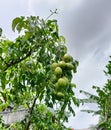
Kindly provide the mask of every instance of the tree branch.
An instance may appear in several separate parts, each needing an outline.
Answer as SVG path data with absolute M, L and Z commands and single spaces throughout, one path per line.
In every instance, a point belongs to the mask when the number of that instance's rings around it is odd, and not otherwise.
M 16 61 L 11 61 L 11 62 L 6 64 L 6 68 L 3 70 L 5 71 L 12 66 L 19 63 L 24 60 L 30 56 L 32 51 L 30 50 L 27 54 L 27 55 L 20 59 L 14 60 Z
M 32 113 L 37 99 L 37 95 L 34 99 L 32 106 L 30 110 L 30 114 L 29 112 L 30 116 L 31 116 Z M 26 125 L 26 126 L 25 130 L 29 130 L 30 125 L 31 123 L 30 119 L 29 119 Z

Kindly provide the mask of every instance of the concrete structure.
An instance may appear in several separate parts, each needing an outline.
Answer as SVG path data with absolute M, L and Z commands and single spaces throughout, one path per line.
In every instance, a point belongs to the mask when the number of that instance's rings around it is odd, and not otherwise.
M 0 113 L 1 116 L 3 116 L 4 123 L 8 125 L 9 124 L 13 123 L 17 121 L 21 121 L 28 112 L 28 110 L 24 109 L 18 109 L 20 110 L 13 112 L 15 111 L 5 111 Z
M 18 121 L 21 121 L 28 112 L 28 110 L 21 108 L 23 109 L 18 109 L 20 110 L 13 112 L 15 111 L 5 111 L 0 113 L 1 116 L 3 116 L 4 123 L 7 125 Z M 73 129 L 76 130 L 91 130 L 88 128 L 84 129 Z

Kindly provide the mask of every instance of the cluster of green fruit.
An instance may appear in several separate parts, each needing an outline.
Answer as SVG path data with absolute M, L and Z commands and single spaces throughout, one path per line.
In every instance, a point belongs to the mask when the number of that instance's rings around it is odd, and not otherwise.
M 63 57 L 63 59 L 57 63 L 53 63 L 51 66 L 51 70 L 53 71 L 56 78 L 55 88 L 56 96 L 59 100 L 60 99 L 64 98 L 64 91 L 66 90 L 69 83 L 69 80 L 66 74 L 67 71 L 71 71 L 74 67 L 72 63 L 71 63 L 73 59 L 72 56 L 68 55 L 70 54 L 65 54 Z

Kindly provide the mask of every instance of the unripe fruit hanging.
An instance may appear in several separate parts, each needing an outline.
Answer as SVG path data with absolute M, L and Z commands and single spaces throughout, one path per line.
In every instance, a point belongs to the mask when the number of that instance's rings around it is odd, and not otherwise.
M 65 54 L 63 58 L 64 61 L 67 62 L 71 62 L 72 61 L 72 57 L 68 54 Z
M 66 86 L 67 84 L 68 86 L 69 82 L 68 78 L 64 76 L 63 78 L 66 82 Z
M 58 66 L 58 62 L 57 64 L 56 62 L 51 65 L 51 70 L 56 70 L 54 69 Z
M 63 78 L 59 78 L 57 84 L 58 82 L 58 87 L 66 87 L 67 85 L 67 81 Z
M 54 70 L 55 75 L 61 75 L 62 73 L 62 69 L 60 67 L 56 67 L 55 72 Z
M 57 98 L 60 99 L 64 98 L 64 94 L 62 92 L 58 92 L 57 94 Z
M 59 67 L 64 68 L 66 67 L 66 65 L 65 61 L 60 61 L 58 64 Z
M 72 63 L 66 63 L 66 67 L 70 70 L 72 70 L 74 67 Z

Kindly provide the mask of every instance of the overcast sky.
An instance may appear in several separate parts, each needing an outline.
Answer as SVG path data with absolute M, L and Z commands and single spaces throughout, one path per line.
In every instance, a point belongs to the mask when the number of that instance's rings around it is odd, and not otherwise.
M 89 92 L 95 91 L 91 89 L 92 85 L 96 85 L 101 87 L 105 84 L 106 80 L 106 78 L 103 72 L 104 69 L 106 64 L 109 59 L 109 57 L 111 49 L 111 0 L 1 0 L 0 3 L 0 25 L 3 29 L 3 34 L 4 34 L 9 38 L 14 39 L 15 35 L 11 30 L 11 23 L 13 18 L 20 16 L 38 15 L 41 17 L 46 18 L 50 13 L 49 9 L 50 10 L 58 9 L 58 14 L 52 17 L 58 20 L 59 27 L 60 31 L 61 34 L 65 36 L 69 53 L 76 59 L 79 61 L 78 73 L 74 76 L 73 80 L 76 84 L 77 85 L 77 89 L 75 90 L 76 94 L 79 98 L 83 96 L 78 91 L 82 89 L 85 90 Z M 93 108 L 96 106 L 89 105 L 85 105 L 78 109 L 74 107 L 76 112 L 76 117 L 71 117 L 68 125 L 73 127 L 74 128 L 84 128 L 88 127 L 92 124 L 96 124 L 98 119 L 97 117 L 92 117 L 91 115 L 84 113 L 80 113 L 80 109 L 87 108 Z

